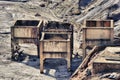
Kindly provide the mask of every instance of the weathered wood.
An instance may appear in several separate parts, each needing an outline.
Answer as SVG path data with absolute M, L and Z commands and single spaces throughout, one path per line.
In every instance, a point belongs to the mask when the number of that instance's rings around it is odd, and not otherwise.
M 66 59 L 67 63 L 67 68 L 70 69 L 71 63 L 71 56 L 73 49 L 73 47 L 70 47 L 74 45 L 70 45 L 73 43 L 73 28 L 71 28 L 71 25 L 66 23 L 50 22 L 48 22 L 44 28 L 43 33 L 42 31 L 42 36 L 40 42 L 40 62 L 41 66 L 39 67 L 41 67 L 40 72 L 43 72 L 43 65 L 44 67 L 43 63 L 44 61 L 42 60 L 49 58 L 62 58 Z M 65 29 L 65 30 L 62 29 L 66 28 Z
M 120 61 L 120 57 L 105 57 L 106 60 L 115 61 Z
M 93 66 L 92 64 L 93 68 L 93 73 L 96 73 L 94 74 L 101 72 L 105 72 L 108 71 L 106 72 L 116 71 L 114 70 L 119 71 L 120 69 L 120 59 L 119 54 L 116 53 L 120 52 L 120 47 L 118 46 L 119 47 L 115 46 L 117 47 L 109 47 L 105 48 L 104 52 L 99 54 L 93 62 Z
M 113 20 L 86 20 L 86 27 L 113 27 Z
M 88 62 L 90 62 L 90 59 L 93 58 L 92 56 L 94 56 L 95 54 L 97 55 L 96 53 L 98 53 L 99 51 L 104 50 L 105 48 L 110 46 L 110 47 L 119 47 L 120 45 L 116 45 L 116 44 L 106 44 L 106 45 L 94 46 L 94 48 L 88 53 L 88 55 L 85 57 L 85 59 L 82 61 L 82 63 L 79 65 L 79 67 L 76 69 L 76 71 L 72 74 L 71 79 L 75 76 L 76 76 L 78 72 L 82 72 L 88 66 Z M 96 62 L 93 63 L 93 66 L 94 66 L 93 69 L 94 69 L 95 66 L 95 70 L 94 73 L 100 72 L 99 71 L 102 71 L 107 69 L 107 70 L 110 70 L 113 69 L 111 66 L 113 66 L 113 67 L 116 66 L 114 69 L 117 69 L 118 70 L 120 69 L 120 62 L 119 63 L 117 62 L 117 63 L 112 62 L 113 64 L 111 64 L 110 62 L 108 62 L 108 65 L 104 63 L 98 63 L 98 62 L 97 63 Z M 99 62 L 102 61 L 102 62 L 105 62 L 103 61 L 103 58 L 101 60 L 99 60 Z M 107 65 L 109 68 L 107 69 L 107 67 L 105 65 Z M 110 55 L 108 54 L 108 55 Z M 97 57 L 99 57 L 97 56 Z M 103 53 L 102 53 L 103 54 Z M 117 63 L 118 63 L 118 64 Z M 99 66 L 99 67 L 98 67 Z M 101 70 L 102 69 L 102 70 Z
M 40 73 L 43 73 L 43 66 L 44 68 L 43 64 L 44 60 L 43 62 L 44 59 L 43 54 L 43 42 L 40 41 Z
M 36 44 L 37 48 L 37 53 L 39 58 L 39 39 L 41 36 L 41 30 L 43 26 L 43 24 L 42 20 L 17 20 L 14 25 L 14 26 L 11 27 L 11 50 L 14 55 L 14 51 L 16 50 L 14 47 L 20 44 L 21 42 L 21 44 L 26 43 L 32 43 Z
M 14 37 L 21 38 L 21 37 L 24 38 L 37 38 L 38 36 L 39 31 L 38 33 L 39 29 L 39 28 L 32 26 L 34 27 L 15 27 L 14 30 Z
M 63 41 L 65 42 L 61 41 L 46 41 L 42 42 L 44 43 L 44 51 L 49 52 L 66 52 L 67 50 L 67 42 Z M 51 48 L 51 46 L 52 46 L 52 47 Z
M 96 45 L 88 54 L 84 59 L 80 65 L 72 75 L 71 77 L 72 77 L 77 74 L 78 71 L 82 69 L 85 69 L 87 66 L 88 62 L 89 62 L 92 55 L 97 51 L 98 47 Z
M 71 41 L 67 41 L 67 68 L 70 69 L 71 63 L 71 50 L 70 45 L 71 47 L 70 42 Z M 70 39 L 70 38 L 69 37 L 69 39 Z
M 86 54 L 86 47 L 92 47 L 96 45 L 101 45 L 113 43 L 113 20 L 86 20 L 84 21 L 83 36 L 83 58 L 85 58 Z
M 111 72 L 116 71 L 120 71 L 120 63 L 116 64 L 118 63 L 106 63 L 108 64 L 104 63 L 100 63 L 94 62 L 93 65 L 94 71 L 93 72 L 94 74 L 104 72 L 109 72 L 113 71 Z M 99 67 L 98 68 L 98 66 L 99 66 Z
M 90 40 L 99 39 L 97 40 L 102 39 L 104 40 L 105 39 L 111 39 L 112 34 L 111 36 L 112 30 L 110 30 L 114 28 L 84 28 L 86 34 L 85 35 L 86 40 L 89 39 L 89 40 L 92 39 Z
M 71 64 L 70 66 L 71 62 L 71 56 L 72 52 L 70 43 L 71 43 L 70 39 L 68 40 L 59 40 L 61 39 L 57 40 L 53 40 L 49 39 L 51 40 L 47 39 L 49 40 L 42 39 L 41 41 L 40 39 L 40 48 L 41 46 L 40 51 L 40 62 L 41 66 L 39 67 L 41 67 L 40 72 L 43 72 L 43 60 L 47 58 L 63 58 L 67 60 L 67 68 L 70 69 L 70 68 Z
M 94 46 L 92 50 L 89 51 L 87 55 L 84 59 L 80 65 L 72 75 L 71 78 L 75 76 L 78 72 L 79 71 L 83 71 L 87 66 L 88 68 L 88 63 L 89 63 L 92 57 L 93 56 L 100 51 L 105 49 L 107 47 L 105 46 L 110 46 L 110 45 L 103 45 L 101 46 Z M 112 45 L 111 46 L 115 46 L 116 45 Z
M 83 47 L 82 45 L 83 49 L 83 60 L 86 56 L 86 43 L 85 36 L 86 34 L 84 29 L 83 31 L 83 35 L 84 33 L 83 38 Z

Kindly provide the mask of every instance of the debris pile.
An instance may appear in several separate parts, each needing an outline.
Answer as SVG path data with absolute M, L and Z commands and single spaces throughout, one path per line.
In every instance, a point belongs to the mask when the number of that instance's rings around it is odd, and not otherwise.
M 71 77 L 71 80 L 91 80 L 98 79 L 96 80 L 106 79 L 110 79 L 119 80 L 120 78 L 120 61 L 119 61 L 120 57 L 118 53 L 119 51 L 120 53 L 120 48 L 119 46 L 117 47 L 116 48 L 114 44 L 114 47 L 102 46 L 96 46 L 90 51 L 86 57 L 82 62 L 78 68 L 76 70 Z M 112 44 L 111 46 L 113 46 Z M 119 59 L 117 59 L 118 57 Z

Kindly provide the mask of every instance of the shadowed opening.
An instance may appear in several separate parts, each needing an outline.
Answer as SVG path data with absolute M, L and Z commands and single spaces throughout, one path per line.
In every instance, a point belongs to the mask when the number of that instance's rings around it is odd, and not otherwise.
M 15 26 L 37 26 L 39 23 L 39 21 L 37 20 L 17 20 L 15 24 Z

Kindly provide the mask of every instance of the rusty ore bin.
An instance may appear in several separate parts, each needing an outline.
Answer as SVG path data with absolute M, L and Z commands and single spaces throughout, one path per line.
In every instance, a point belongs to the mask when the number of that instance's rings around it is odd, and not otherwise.
M 87 47 L 91 47 L 91 48 L 96 45 L 102 45 L 109 44 L 113 42 L 113 33 L 114 35 L 113 30 L 113 20 L 86 20 L 84 21 L 83 36 L 83 58 L 85 58 L 86 54 L 86 49 Z
M 19 44 L 20 43 L 33 43 L 37 45 L 38 54 L 39 56 L 39 40 L 41 33 L 40 33 L 42 21 L 38 20 L 17 20 L 14 25 L 14 26 L 11 27 L 11 45 L 12 57 L 14 60 L 15 54 L 13 53 L 18 52 L 19 52 L 20 47 Z
M 44 27 L 43 31 L 42 32 L 42 36 L 40 42 L 40 71 L 42 74 L 43 70 L 43 66 L 44 66 L 43 64 L 45 59 L 48 58 L 63 58 L 67 60 L 67 68 L 70 69 L 71 59 L 71 55 L 73 51 L 73 26 L 71 24 L 67 23 L 62 23 L 53 21 L 49 21 Z

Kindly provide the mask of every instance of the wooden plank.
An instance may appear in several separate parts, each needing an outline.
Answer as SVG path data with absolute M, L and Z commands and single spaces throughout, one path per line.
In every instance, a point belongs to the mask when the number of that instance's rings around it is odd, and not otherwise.
M 82 44 L 83 50 L 83 60 L 85 58 L 86 54 L 86 39 L 85 41 L 86 37 L 85 39 L 86 33 L 86 31 L 84 27 L 83 29 L 83 46 Z
M 96 27 L 101 26 L 102 26 L 101 23 L 101 21 L 96 21 Z
M 120 57 L 105 57 L 106 60 L 115 61 L 120 61 Z
M 52 31 L 57 32 L 58 31 L 63 32 L 72 31 L 72 29 L 45 29 L 46 33 L 47 32 L 51 31 L 50 32 Z
M 83 24 L 83 28 L 85 28 L 87 23 L 86 24 L 86 20 L 84 20 Z
M 73 26 L 69 25 L 71 24 L 66 24 L 53 21 L 48 22 L 45 26 L 44 24 L 44 29 L 41 35 L 42 35 L 40 42 L 40 65 L 41 63 L 40 67 L 40 71 L 43 72 L 43 60 L 47 58 L 62 58 L 66 59 L 68 64 L 67 63 L 68 68 L 70 68 L 71 60 L 71 55 L 72 51 L 71 49 L 73 45 L 71 45 L 73 36 Z M 68 36 L 69 34 L 70 36 L 70 37 Z M 72 34 L 72 38 L 71 36 Z
M 72 75 L 71 78 L 75 76 L 78 72 L 78 71 L 82 71 L 83 70 L 87 67 L 89 62 L 91 58 L 95 53 L 101 51 L 99 50 L 103 50 L 106 46 L 102 45 L 104 46 L 94 46 L 92 50 L 89 52 L 88 53 L 88 54 L 84 59 L 80 65 Z
M 113 43 L 114 37 L 114 30 L 112 28 L 111 30 L 110 34 L 111 33 L 110 37 L 111 41 L 111 43 Z
M 112 20 L 85 20 L 86 22 L 86 27 L 100 27 L 98 26 L 105 27 L 112 27 Z M 85 23 L 85 22 L 84 21 L 84 23 Z
M 61 31 L 50 31 L 52 32 L 43 31 L 47 34 L 71 34 L 71 32 L 67 32 Z
M 17 28 L 14 28 L 14 37 L 19 37 L 32 38 L 37 38 L 38 30 L 37 28 L 28 28 L 30 27 L 26 28 L 22 28 L 21 27 Z
M 111 21 L 103 21 L 103 26 L 106 27 L 113 27 L 111 25 Z
M 24 27 L 29 26 L 29 27 L 33 26 L 37 26 L 38 25 L 40 20 L 17 20 L 14 25 L 15 25 L 15 27 L 19 26 Z
M 39 47 L 40 44 L 38 40 L 36 46 L 37 44 L 37 55 L 39 59 L 40 57 L 40 45 Z
M 43 42 L 40 41 L 40 73 L 43 73 L 43 69 L 44 65 L 43 66 L 44 62 L 43 59 L 44 61 L 43 50 Z
M 100 63 L 94 62 L 93 65 L 93 73 L 95 74 L 103 72 L 107 72 L 116 71 L 120 71 L 120 64 L 114 63 Z M 99 67 L 98 68 L 98 66 L 99 66 Z
M 47 41 L 49 42 L 44 42 L 44 51 L 49 52 L 67 52 L 67 42 L 55 41 Z M 52 47 L 51 48 L 51 46 L 52 46 Z
M 67 57 L 67 53 L 65 52 L 43 52 L 44 59 L 45 58 L 62 58 L 66 59 Z
M 84 24 L 82 24 L 86 26 L 83 28 L 83 59 L 86 55 L 86 47 L 89 46 L 89 47 L 102 44 L 106 44 L 113 43 L 113 33 L 114 35 L 113 30 L 113 20 L 84 20 Z
M 96 21 L 86 21 L 86 27 L 96 27 L 97 24 Z
M 111 25 L 110 25 L 113 29 L 114 26 L 114 22 L 115 21 L 111 20 Z
M 17 39 L 15 38 L 18 42 L 19 43 L 32 43 L 36 44 L 38 41 L 38 39 L 36 38 L 34 39 L 28 38 L 29 39 L 25 38 L 26 39 L 22 38 L 23 39 L 20 38 Z
M 111 30 L 109 29 L 101 29 L 103 28 L 99 29 L 93 28 L 95 29 L 91 28 L 93 29 L 89 28 L 87 28 L 86 31 L 86 36 L 85 34 L 86 39 L 110 39 L 111 37 Z
M 77 72 L 81 69 L 85 68 L 86 67 L 89 60 L 92 54 L 96 51 L 97 47 L 96 45 L 88 54 L 84 59 L 80 65 L 72 75 L 71 77 L 72 77 L 77 74 Z
M 71 65 L 71 54 L 70 45 L 70 41 L 68 41 L 67 44 L 67 68 L 70 69 Z

